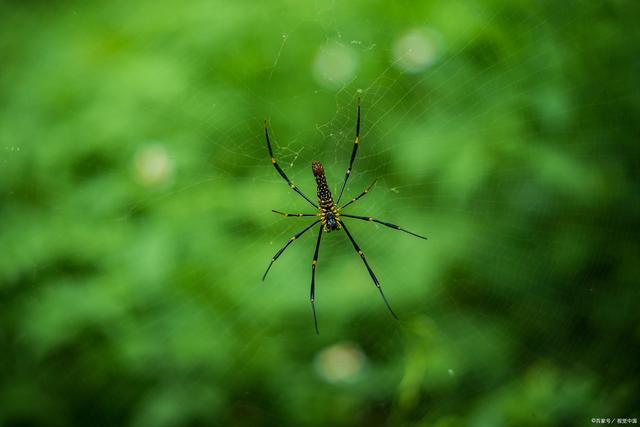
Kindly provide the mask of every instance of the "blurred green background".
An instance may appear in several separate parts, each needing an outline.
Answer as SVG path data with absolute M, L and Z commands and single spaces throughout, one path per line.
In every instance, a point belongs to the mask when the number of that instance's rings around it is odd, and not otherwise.
M 639 235 L 640 5 L 634 1 L 571 1 L 229 2 L 190 0 L 186 1 L 5 1 L 0 4 L 0 359 L 0 425 L 264 426 L 545 426 L 592 425 L 592 418 L 640 418 Z M 316 305 L 321 335 L 315 336 L 308 298 L 315 232 L 303 236 L 275 263 L 264 284 L 260 279 L 272 255 L 308 220 L 275 216 L 270 209 L 306 213 L 310 207 L 286 186 L 269 163 L 261 124 L 268 119 L 279 163 L 303 190 L 315 199 L 311 160 L 323 161 L 334 193 L 346 169 L 354 137 L 356 98 L 362 97 L 362 143 L 346 193 L 351 198 L 377 177 L 373 191 L 348 209 L 354 214 L 372 215 L 428 236 L 427 242 L 374 224 L 352 220 L 350 225 L 401 320 L 391 318 L 344 233 L 325 234 L 320 251 Z

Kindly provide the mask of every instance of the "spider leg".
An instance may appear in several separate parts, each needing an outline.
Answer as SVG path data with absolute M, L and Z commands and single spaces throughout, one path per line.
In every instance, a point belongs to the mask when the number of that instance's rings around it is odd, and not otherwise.
M 427 240 L 427 238 L 402 228 L 394 224 L 389 223 L 381 221 L 371 217 L 367 217 L 359 216 L 344 214 L 340 214 L 340 216 L 345 217 L 353 218 L 362 220 L 367 221 L 375 222 L 383 225 L 412 235 L 423 239 Z
M 299 194 L 309 203 L 316 208 L 319 207 L 305 195 L 288 177 L 279 165 L 273 153 L 272 148 L 270 142 L 267 124 L 266 120 L 264 124 L 265 130 L 266 141 L 270 157 L 273 165 L 277 171 L 288 184 L 290 188 Z
M 358 149 L 359 144 L 360 122 L 360 98 L 358 98 L 357 105 L 357 112 L 356 135 L 354 145 L 352 151 L 349 165 L 346 172 L 345 176 L 336 204 L 339 204 L 342 195 L 347 181 L 350 175 L 355 157 Z
M 271 211 L 273 212 L 282 215 L 286 217 L 292 216 L 297 217 L 306 217 L 315 216 L 319 216 L 322 214 L 317 213 L 313 214 L 293 213 L 284 213 L 279 211 L 273 210 Z
M 290 238 L 287 242 L 274 256 L 271 261 L 262 278 L 263 282 L 264 281 L 268 272 L 273 264 L 291 243 L 294 241 L 307 231 L 320 222 L 320 218 Z
M 362 197 L 368 193 L 370 189 L 374 186 L 377 181 L 378 180 L 374 180 L 361 194 L 356 197 L 352 199 L 344 205 L 338 209 L 342 210 L 351 204 L 355 202 Z
M 314 302 L 315 298 L 315 278 L 316 268 L 320 245 L 321 239 L 323 233 L 323 229 L 321 226 L 320 229 L 315 249 L 314 256 L 312 262 L 312 274 L 310 294 L 310 301 L 312 308 L 315 330 L 316 334 L 319 334 L 315 306 Z
M 394 318 L 398 321 L 398 317 L 392 309 L 384 294 L 380 284 L 377 278 L 372 270 L 369 265 L 364 254 L 358 245 L 355 241 L 345 225 L 343 221 L 339 221 L 341 225 L 354 247 L 354 248 L 361 258 L 367 269 L 375 285 L 379 291 L 382 298 L 389 311 Z

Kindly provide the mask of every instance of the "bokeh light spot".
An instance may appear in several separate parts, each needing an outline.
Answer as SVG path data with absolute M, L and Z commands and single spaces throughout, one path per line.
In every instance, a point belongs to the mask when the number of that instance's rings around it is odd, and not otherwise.
M 392 52 L 394 64 L 401 69 L 410 73 L 417 73 L 425 69 L 434 64 L 438 57 L 439 53 L 440 38 L 438 34 L 432 30 L 427 28 L 415 28 L 408 31 L 398 38 L 394 44 Z
M 135 155 L 135 173 L 138 181 L 144 185 L 150 186 L 163 184 L 168 182 L 172 178 L 174 166 L 165 148 L 159 145 L 152 145 L 142 149 Z
M 366 361 L 366 357 L 358 345 L 352 342 L 340 342 L 324 349 L 316 356 L 316 369 L 319 375 L 327 381 L 333 383 L 349 381 L 355 379 L 362 370 Z
M 355 50 L 349 46 L 335 43 L 321 47 L 315 57 L 312 68 L 314 77 L 318 83 L 326 87 L 331 88 L 339 87 L 354 77 L 358 63 L 358 59 Z

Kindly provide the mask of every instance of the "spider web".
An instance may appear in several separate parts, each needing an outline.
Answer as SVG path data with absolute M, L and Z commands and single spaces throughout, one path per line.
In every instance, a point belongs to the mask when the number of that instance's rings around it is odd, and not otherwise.
M 108 414 L 136 425 L 178 425 L 196 421 L 242 420 L 246 424 L 366 425 L 446 422 L 479 425 L 584 425 L 594 417 L 635 417 L 633 402 L 638 365 L 625 357 L 617 366 L 615 349 L 637 350 L 638 332 L 628 339 L 624 328 L 637 327 L 636 244 L 628 235 L 637 229 L 637 181 L 628 159 L 638 152 L 631 138 L 639 129 L 628 117 L 639 108 L 637 88 L 630 91 L 629 55 L 617 25 L 628 29 L 638 9 L 625 2 L 604 6 L 578 1 L 562 5 L 442 2 L 389 10 L 316 2 L 312 8 L 261 5 L 253 9 L 215 7 L 199 1 L 178 11 L 146 15 L 144 1 L 136 6 L 62 7 L 48 27 L 56 42 L 74 42 L 60 54 L 39 59 L 54 82 L 18 76 L 19 67 L 10 68 L 1 87 L 25 105 L 3 113 L 4 218 L 9 226 L 1 238 L 13 251 L 1 264 L 10 334 L 30 356 L 26 368 L 10 358 L 15 375 L 3 385 L 3 395 L 18 399 L 9 386 L 22 381 L 20 372 L 41 371 L 39 381 L 76 397 L 64 404 L 42 395 L 51 411 L 75 421 Z M 288 188 L 269 162 L 261 122 L 268 120 L 275 155 L 288 176 L 312 199 L 316 197 L 310 162 L 320 160 L 336 197 L 353 148 L 357 98 L 362 100 L 361 146 L 342 200 L 354 197 L 375 179 L 375 188 L 347 212 L 376 217 L 430 237 L 426 242 L 376 224 L 353 220 L 346 223 L 365 253 L 401 321 L 394 322 L 344 233 L 324 234 L 318 263 L 316 301 L 321 336 L 314 336 L 308 296 L 315 231 L 307 232 L 277 260 L 264 283 L 259 281 L 273 254 L 311 219 L 283 218 L 269 210 L 311 213 L 314 209 Z M 48 135 L 28 130 L 29 93 L 43 92 L 56 109 L 35 118 L 39 123 L 52 115 L 64 124 L 42 124 Z M 92 411 L 76 396 L 104 390 Z M 596 78 L 577 73 L 583 62 L 608 84 L 595 87 Z M 588 57 L 608 51 L 601 44 L 611 43 L 613 55 L 600 65 Z M 79 61 L 69 76 L 55 70 L 66 61 Z M 81 42 L 89 22 L 99 25 L 92 40 Z M 7 21 L 37 25 L 18 10 Z M 18 406 L 1 420 L 28 418 Z M 39 138 L 59 149 L 43 156 Z M 280 18 L 264 29 L 261 22 L 274 14 Z M 332 413 L 311 409 L 317 405 L 334 408 Z M 46 46 L 50 41 L 33 40 L 29 46 Z M 594 16 L 603 16 L 590 30 Z

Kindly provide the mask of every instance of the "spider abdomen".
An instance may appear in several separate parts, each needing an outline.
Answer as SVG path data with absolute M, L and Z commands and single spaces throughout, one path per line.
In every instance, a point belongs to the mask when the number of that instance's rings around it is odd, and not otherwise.
M 327 182 L 323 165 L 317 161 L 312 161 L 312 170 L 316 180 L 317 188 L 317 193 L 322 222 L 325 231 L 331 231 L 339 229 L 340 227 L 338 220 L 339 216 L 338 210 L 332 198 L 332 195 Z

